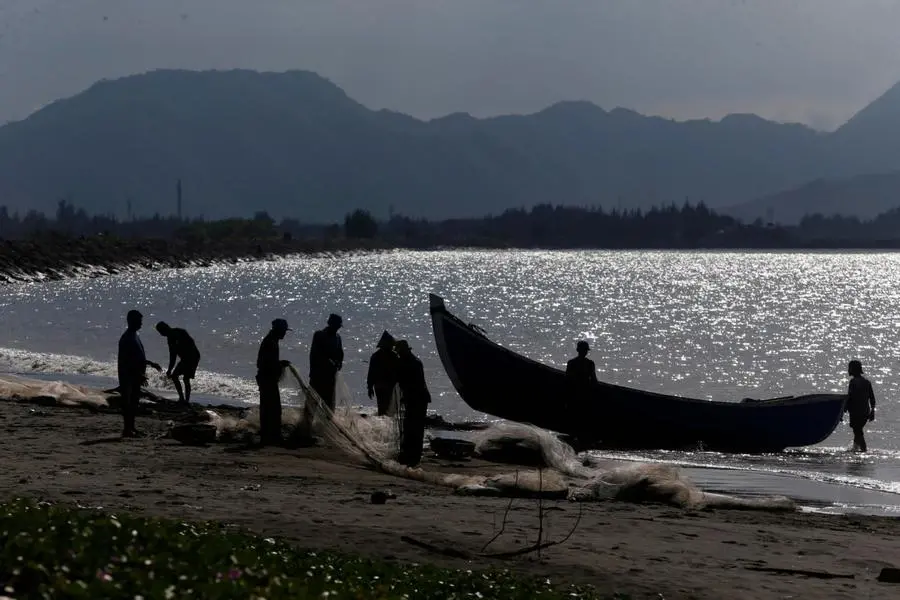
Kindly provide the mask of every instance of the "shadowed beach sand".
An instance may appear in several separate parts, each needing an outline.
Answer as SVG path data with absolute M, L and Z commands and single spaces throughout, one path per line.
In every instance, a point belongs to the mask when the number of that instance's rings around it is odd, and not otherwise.
M 564 538 L 583 510 L 577 529 L 566 543 L 513 559 L 455 558 L 410 544 L 403 537 L 476 556 L 501 524 L 508 499 L 459 496 L 448 489 L 376 473 L 327 448 L 246 450 L 220 444 L 203 447 L 186 446 L 163 436 L 168 429 L 165 418 L 141 417 L 138 424 L 148 437 L 119 442 L 120 416 L 77 408 L 50 407 L 0 400 L 0 422 L 4 435 L 0 450 L 3 469 L 0 480 L 5 497 L 21 496 L 111 510 L 195 520 L 217 520 L 264 534 L 289 538 L 304 548 L 337 549 L 393 559 L 472 569 L 493 565 L 565 581 L 592 583 L 604 592 L 628 593 L 637 598 L 804 598 L 896 598 L 900 586 L 875 581 L 882 567 L 893 566 L 900 546 L 900 520 L 871 517 L 729 511 L 690 511 L 664 506 L 613 501 L 590 504 L 544 501 L 544 540 Z M 512 504 L 505 533 L 491 545 L 492 552 L 515 551 L 537 541 L 538 501 L 517 498 Z M 471 474 L 509 472 L 510 467 L 477 461 L 452 463 L 425 455 L 426 470 Z M 811 571 L 848 576 L 833 579 L 767 572 L 767 568 Z M 380 506 L 370 503 L 371 493 L 390 489 L 397 497 Z

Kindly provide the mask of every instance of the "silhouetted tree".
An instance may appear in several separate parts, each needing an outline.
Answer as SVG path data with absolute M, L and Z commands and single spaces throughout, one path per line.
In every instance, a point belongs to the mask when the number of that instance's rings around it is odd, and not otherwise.
M 274 219 L 269 215 L 267 211 L 258 211 L 254 214 L 253 221 L 267 222 L 274 225 Z
M 369 212 L 359 209 L 345 216 L 344 225 L 345 237 L 356 239 L 370 239 L 376 237 L 378 230 L 378 224 Z
M 715 212 L 703 203 L 678 205 L 673 203 L 646 210 L 614 208 L 610 213 L 599 207 L 583 208 L 545 204 L 527 208 L 509 209 L 501 214 L 475 218 L 429 221 L 393 214 L 387 222 L 379 223 L 366 210 L 357 210 L 347 215 L 343 224 L 312 224 L 284 218 L 278 226 L 268 213 L 260 211 L 251 218 L 238 218 L 208 221 L 200 217 L 187 222 L 157 214 L 123 221 L 110 214 L 90 216 L 67 198 L 59 200 L 52 218 L 32 209 L 23 217 L 0 206 L 0 235 L 4 239 L 25 238 L 55 232 L 76 236 L 105 235 L 124 238 L 177 239 L 198 245 L 218 243 L 336 239 L 344 233 L 347 238 L 368 239 L 377 237 L 410 247 L 451 246 L 581 248 L 659 248 L 900 247 L 900 208 L 886 212 L 873 219 L 863 220 L 856 217 L 808 215 L 795 227 L 774 226 L 760 220 L 749 225 Z

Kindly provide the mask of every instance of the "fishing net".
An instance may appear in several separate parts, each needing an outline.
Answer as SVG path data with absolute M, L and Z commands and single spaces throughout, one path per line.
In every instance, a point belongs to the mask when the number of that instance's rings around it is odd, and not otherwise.
M 362 415 L 351 403 L 352 396 L 341 375 L 337 377 L 335 410 L 331 410 L 291 365 L 286 371 L 287 380 L 297 393 L 282 410 L 283 427 L 289 438 L 318 438 L 321 443 L 376 470 L 403 478 L 451 488 L 460 494 L 503 496 L 542 496 L 582 501 L 625 500 L 635 502 L 660 502 L 690 508 L 714 507 L 765 510 L 794 510 L 794 503 L 786 497 L 755 498 L 749 499 L 704 492 L 691 483 L 678 468 L 669 465 L 639 464 L 610 468 L 587 464 L 571 448 L 552 433 L 532 426 L 512 423 L 499 423 L 477 434 L 475 440 L 475 454 L 485 457 L 513 446 L 523 450 L 537 466 L 494 475 L 471 475 L 408 467 L 397 462 L 402 431 L 402 397 L 398 389 L 394 391 L 392 416 Z M 4 375 L 0 380 L 0 396 L 26 400 L 43 399 L 63 405 L 106 405 L 106 396 L 96 390 L 57 382 L 41 382 Z M 242 417 L 232 416 L 209 409 L 204 414 L 207 424 L 215 428 L 215 438 L 221 441 L 252 439 L 259 431 L 259 411 L 254 408 Z
M 438 472 L 420 468 L 409 468 L 395 461 L 402 431 L 396 418 L 363 416 L 350 405 L 350 391 L 339 375 L 336 387 L 336 407 L 333 413 L 292 366 L 290 371 L 303 396 L 304 414 L 311 414 L 314 422 L 311 429 L 329 445 L 368 464 L 373 468 L 395 476 L 452 488 L 461 494 L 475 495 L 567 498 L 574 501 L 625 500 L 635 502 L 661 502 L 683 507 L 699 508 L 708 507 L 771 510 L 794 510 L 794 502 L 784 497 L 745 499 L 702 491 L 685 478 L 679 469 L 668 465 L 642 464 L 606 469 L 586 465 L 569 446 L 552 433 L 532 426 L 510 423 L 497 424 L 476 436 L 476 454 L 500 443 L 512 441 L 531 448 L 541 456 L 542 468 L 492 475 L 471 475 Z M 402 398 L 395 389 L 395 399 L 402 408 Z

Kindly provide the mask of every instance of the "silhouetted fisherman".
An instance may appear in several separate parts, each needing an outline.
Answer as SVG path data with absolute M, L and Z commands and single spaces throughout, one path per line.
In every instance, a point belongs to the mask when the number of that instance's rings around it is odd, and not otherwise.
M 563 403 L 563 411 L 576 405 L 580 405 L 589 399 L 591 386 L 597 382 L 596 371 L 594 362 L 586 357 L 590 346 L 583 340 L 576 344 L 577 356 L 569 360 L 566 367 L 566 397 Z
M 283 371 L 290 363 L 286 360 L 281 360 L 279 354 L 279 341 L 285 338 L 286 332 L 291 331 L 286 320 L 278 318 L 272 321 L 272 328 L 265 336 L 261 342 L 258 354 L 256 379 L 260 393 L 259 411 L 261 440 L 263 445 L 279 445 L 282 441 L 281 425 L 282 409 L 280 399 L 279 381 Z
M 310 349 L 310 369 L 309 382 L 312 387 L 332 412 L 335 407 L 335 381 L 337 373 L 341 370 L 344 356 L 341 338 L 337 333 L 342 325 L 342 319 L 339 315 L 331 314 L 328 319 L 326 328 L 315 332 Z
M 138 333 L 142 326 L 142 314 L 136 310 L 130 310 L 126 315 L 127 328 L 120 338 L 118 345 L 117 365 L 118 369 L 119 390 L 122 397 L 122 411 L 124 424 L 122 437 L 136 437 L 138 433 L 135 427 L 135 420 L 141 392 L 141 388 L 146 382 L 146 367 L 149 366 L 161 372 L 160 365 L 146 359 L 146 354 Z
M 169 361 L 166 376 L 172 379 L 181 403 L 189 404 L 191 393 L 191 380 L 195 378 L 200 358 L 200 353 L 193 339 L 185 329 L 172 327 L 161 321 L 156 326 L 156 330 L 167 339 L 169 354 Z M 183 391 L 180 378 L 183 378 Z M 180 359 L 177 364 L 175 359 Z
M 868 421 L 874 421 L 876 402 L 872 385 L 869 380 L 864 377 L 861 362 L 857 360 L 851 360 L 848 365 L 848 373 L 851 377 L 848 388 L 848 398 L 844 410 L 849 413 L 850 425 L 854 435 L 853 451 L 867 452 L 867 446 L 864 434 L 864 427 Z
M 376 350 L 370 359 L 367 377 L 367 390 L 369 399 L 376 397 L 378 417 L 388 415 L 394 390 L 397 383 L 397 373 L 398 357 L 394 350 L 395 339 L 385 330 L 378 343 Z
M 577 356 L 567 362 L 566 373 L 567 380 L 574 389 L 584 390 L 589 388 L 591 384 L 597 382 L 595 363 L 586 357 L 589 351 L 589 346 L 587 342 L 583 340 L 578 342 L 576 346 Z
M 420 462 L 423 449 L 425 425 L 427 413 L 427 407 L 431 400 L 425 379 L 423 364 L 412 352 L 408 342 L 400 339 L 396 344 L 395 349 L 398 356 L 397 375 L 402 397 L 403 414 L 401 450 L 398 462 L 411 467 L 417 466 Z

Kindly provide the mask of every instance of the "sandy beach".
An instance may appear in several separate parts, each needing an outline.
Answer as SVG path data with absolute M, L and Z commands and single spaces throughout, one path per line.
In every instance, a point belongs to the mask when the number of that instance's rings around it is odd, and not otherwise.
M 287 538 L 304 548 L 337 549 L 392 559 L 471 569 L 493 565 L 547 577 L 554 581 L 591 583 L 603 592 L 628 594 L 636 598 L 896 598 L 900 585 L 876 581 L 881 568 L 896 566 L 900 521 L 890 518 L 717 510 L 692 511 L 668 506 L 635 504 L 617 501 L 588 504 L 544 500 L 543 540 L 563 539 L 582 513 L 576 529 L 566 542 L 536 553 L 505 559 L 482 557 L 482 548 L 498 531 L 509 503 L 508 499 L 460 496 L 447 489 L 377 473 L 327 447 L 292 450 L 277 448 L 255 449 L 215 444 L 204 447 L 186 446 L 164 436 L 169 427 L 164 417 L 141 417 L 138 425 L 148 436 L 138 440 L 119 441 L 120 418 L 117 414 L 0 400 L 0 421 L 6 435 L 0 454 L 4 466 L 0 480 L 6 498 L 18 496 L 108 510 L 192 520 L 217 520 L 260 533 Z M 512 552 L 535 543 L 539 519 L 538 500 L 515 499 L 504 532 L 485 552 Z M 474 461 L 450 463 L 426 453 L 425 470 L 461 473 L 510 472 L 510 466 Z M 382 505 L 371 504 L 370 495 L 388 489 L 397 496 Z M 774 572 L 770 569 L 815 571 L 819 576 Z M 409 538 L 433 547 L 429 550 L 410 542 Z

